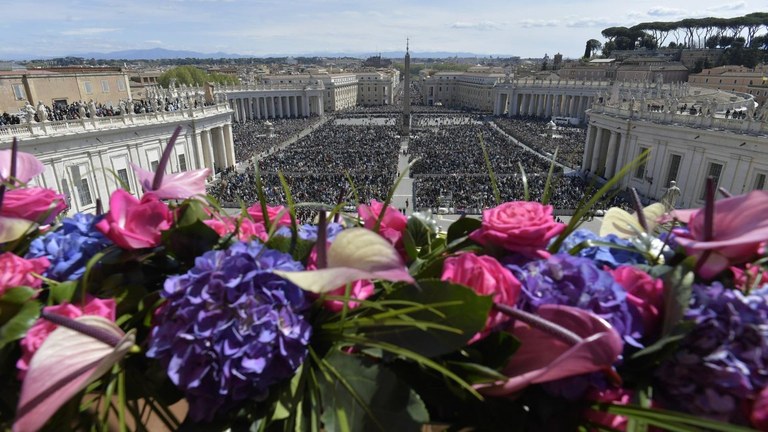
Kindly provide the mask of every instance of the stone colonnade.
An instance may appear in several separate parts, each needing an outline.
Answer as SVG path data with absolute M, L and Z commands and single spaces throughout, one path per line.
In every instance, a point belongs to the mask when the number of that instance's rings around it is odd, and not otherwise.
M 586 118 L 586 112 L 595 100 L 595 95 L 574 94 L 553 92 L 551 88 L 540 88 L 541 92 L 531 91 L 521 91 L 501 92 L 497 93 L 494 108 L 494 115 L 523 116 L 534 116 L 546 118 L 554 116 L 559 116 L 577 118 L 584 122 Z
M 299 94 L 301 95 L 268 95 L 264 96 L 258 95 L 254 96 L 244 93 L 226 93 L 230 106 L 234 111 L 234 120 L 241 123 L 247 120 L 278 118 L 291 118 L 308 117 L 312 115 L 322 116 L 324 112 L 324 102 L 321 96 Z
M 194 145 L 195 164 L 197 169 L 210 168 L 214 173 L 225 168 L 234 167 L 237 162 L 235 158 L 234 143 L 232 129 L 232 125 L 228 123 L 223 125 L 197 131 L 193 137 L 192 141 Z

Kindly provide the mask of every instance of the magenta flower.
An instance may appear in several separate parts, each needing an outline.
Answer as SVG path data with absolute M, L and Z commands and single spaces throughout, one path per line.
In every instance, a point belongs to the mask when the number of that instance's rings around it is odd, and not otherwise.
M 768 212 L 768 191 L 753 191 L 746 195 L 737 196 L 720 200 L 714 203 L 711 237 L 706 239 L 705 208 L 692 212 L 687 211 L 675 212 L 675 217 L 688 223 L 688 231 L 680 230 L 676 231 L 676 242 L 685 248 L 687 253 L 705 260 L 699 267 L 699 276 L 710 279 L 730 266 L 747 262 L 756 256 L 760 248 L 768 239 L 768 220 L 765 216 Z
M 511 333 L 522 343 L 502 372 L 510 378 L 504 381 L 478 386 L 478 391 L 488 396 L 510 396 L 532 384 L 543 383 L 593 372 L 610 370 L 623 349 L 623 342 L 621 337 L 606 321 L 586 311 L 572 307 L 548 304 L 540 307 L 535 315 L 549 324 L 541 326 L 531 323 L 527 323 L 518 318 Z M 531 315 L 520 311 L 521 316 Z
M 273 207 L 266 205 L 268 218 L 270 227 L 274 222 L 279 226 L 291 226 L 291 219 L 288 210 L 283 206 L 275 206 Z M 255 222 L 264 224 L 265 220 L 260 203 L 257 202 L 247 209 L 247 212 Z
M 41 288 L 42 280 L 34 275 L 41 275 L 50 265 L 48 258 L 41 258 L 25 259 L 10 252 L 0 253 L 0 296 L 2 296 L 8 289 L 21 286 L 25 286 L 33 288 Z
M 14 137 L 13 144 L 13 148 L 6 150 L 0 150 L 0 183 L 9 181 L 12 177 L 20 182 L 25 183 L 44 171 L 44 166 L 34 155 L 27 153 L 17 151 L 18 142 Z
M 145 193 L 151 192 L 161 199 L 185 199 L 199 195 L 205 194 L 205 180 L 212 173 L 209 168 L 187 171 L 173 174 L 165 175 L 165 170 L 171 155 L 176 140 L 181 131 L 180 125 L 175 130 L 166 147 L 158 164 L 156 172 L 147 171 L 135 164 L 130 163 Z
M 26 187 L 22 188 L 6 190 L 2 198 L 2 202 L 0 205 L 0 217 L 18 218 L 41 224 L 50 224 L 61 213 L 67 208 L 64 196 L 55 192 L 54 190 L 37 187 Z
M 382 212 L 384 213 L 379 229 L 379 234 L 388 240 L 393 245 L 398 246 L 407 225 L 407 219 L 398 210 L 391 206 L 384 207 L 384 204 L 372 199 L 370 205 L 361 204 L 358 208 L 358 213 L 364 224 L 366 229 L 373 230 Z

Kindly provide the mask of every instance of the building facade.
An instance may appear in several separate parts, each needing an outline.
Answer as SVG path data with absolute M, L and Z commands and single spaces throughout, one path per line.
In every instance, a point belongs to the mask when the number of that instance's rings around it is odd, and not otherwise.
M 768 98 L 768 65 L 762 64 L 753 69 L 740 66 L 723 66 L 704 70 L 698 74 L 689 75 L 689 83 L 696 86 L 749 94 L 753 96 L 758 103 L 764 103 Z
M 431 106 L 440 105 L 452 108 L 485 111 L 493 111 L 494 101 L 494 86 L 505 78 L 505 74 L 499 73 L 469 72 L 440 72 L 432 75 L 423 77 L 421 83 L 421 90 L 425 103 Z
M 97 199 L 101 201 L 103 208 L 108 210 L 110 193 L 124 185 L 134 194 L 141 195 L 141 188 L 129 164 L 134 163 L 147 170 L 154 170 L 171 135 L 177 126 L 182 126 L 182 131 L 176 142 L 166 173 L 173 173 L 209 167 L 214 172 L 236 165 L 232 129 L 232 112 L 225 103 L 193 109 L 118 117 L 97 117 L 85 120 L 32 123 L 0 128 L 0 148 L 9 148 L 14 137 L 19 139 L 19 150 L 36 155 L 46 168 L 43 174 L 34 179 L 31 183 L 56 190 L 66 196 L 70 214 L 77 212 L 95 212 Z

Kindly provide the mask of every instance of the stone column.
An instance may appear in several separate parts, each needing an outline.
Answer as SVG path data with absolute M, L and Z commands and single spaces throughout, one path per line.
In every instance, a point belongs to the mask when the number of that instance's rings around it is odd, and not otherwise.
M 225 150 L 225 141 L 223 127 L 217 127 L 212 129 L 212 133 L 214 153 L 215 158 L 214 163 L 215 167 L 220 170 L 228 166 L 226 153 Z
M 302 113 L 304 117 L 310 117 L 310 113 L 309 96 L 305 94 L 305 95 L 302 96 Z
M 226 159 L 228 167 L 234 167 L 237 163 L 236 159 L 232 129 L 232 124 L 225 124 L 223 127 Z
M 298 118 L 297 105 L 297 103 L 296 96 L 291 96 L 289 100 L 290 101 L 291 109 L 291 114 L 294 118 Z
M 608 146 L 606 159 L 606 163 L 605 178 L 608 179 L 615 175 L 616 161 L 617 152 L 618 148 L 618 135 L 616 131 L 611 131 Z
M 518 115 L 519 111 L 519 95 L 515 92 L 514 91 L 510 94 L 511 102 L 510 116 L 513 116 Z
M 281 96 L 277 96 L 276 99 L 276 105 L 277 111 L 276 109 L 277 115 L 277 117 L 282 118 L 283 116 L 282 98 Z
M 591 162 L 593 152 L 595 148 L 597 135 L 596 131 L 596 127 L 590 125 L 588 128 L 587 138 L 585 144 L 585 148 L 581 168 L 584 170 L 591 169 L 589 165 Z
M 201 132 L 202 144 L 202 149 L 204 158 L 205 166 L 211 169 L 212 176 L 215 172 L 214 155 L 210 130 L 205 130 Z
M 237 108 L 237 103 L 236 99 L 230 99 L 229 101 L 232 109 L 233 111 L 233 120 L 239 122 L 239 114 Z
M 261 119 L 261 114 L 260 103 L 261 99 L 260 97 L 256 97 L 255 99 L 254 97 L 254 110 L 255 118 L 257 119 Z
M 194 152 L 195 159 L 194 161 L 195 165 L 195 169 L 204 169 L 207 165 L 205 162 L 203 148 L 201 133 L 197 133 L 192 136 Z
M 597 174 L 599 170 L 600 156 L 601 156 L 603 139 L 604 129 L 599 127 L 595 127 L 596 130 L 595 135 L 595 140 L 591 157 L 591 162 L 589 168 L 592 174 Z
M 550 118 L 552 115 L 553 95 L 549 93 L 546 95 L 545 110 L 545 117 Z

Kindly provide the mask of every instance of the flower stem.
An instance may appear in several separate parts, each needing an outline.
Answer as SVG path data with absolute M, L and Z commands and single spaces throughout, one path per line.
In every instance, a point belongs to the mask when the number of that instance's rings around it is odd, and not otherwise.
M 319 215 L 317 240 L 316 244 L 317 252 L 317 269 L 323 269 L 327 267 L 327 218 L 325 210 L 321 209 Z
M 562 341 L 572 345 L 572 346 L 583 342 L 583 338 L 567 329 L 550 321 L 544 319 L 534 314 L 523 311 L 506 305 L 494 303 L 493 308 L 511 318 L 519 320 L 539 330 L 556 337 Z
M 12 142 L 11 155 L 11 161 L 9 179 L 14 179 L 10 181 L 15 181 L 16 175 L 17 166 L 18 146 L 18 138 L 14 137 Z
M 41 312 L 41 317 L 53 323 L 70 329 L 93 338 L 113 347 L 117 347 L 121 340 L 121 338 L 115 335 L 109 333 L 101 329 L 85 324 L 64 316 L 44 311 Z
M 164 150 L 156 170 L 152 185 L 152 190 L 156 190 L 160 188 L 162 184 L 162 181 L 166 167 L 170 158 L 175 142 L 180 134 L 182 129 L 181 125 L 177 127 L 170 138 L 166 147 Z
M 631 190 L 632 203 L 636 213 L 638 220 L 638 222 L 641 226 L 645 232 L 649 232 L 647 223 L 640 200 L 637 190 L 633 187 Z

